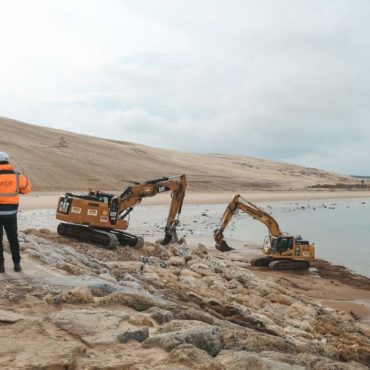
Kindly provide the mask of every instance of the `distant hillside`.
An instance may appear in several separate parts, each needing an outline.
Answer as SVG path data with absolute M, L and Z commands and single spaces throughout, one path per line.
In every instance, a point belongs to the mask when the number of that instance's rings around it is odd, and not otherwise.
M 34 185 L 34 189 L 40 191 L 57 191 L 87 189 L 89 187 L 108 190 L 120 190 L 125 186 L 127 180 L 144 180 L 169 175 L 185 173 L 190 181 L 190 191 L 236 191 L 259 190 L 301 190 L 317 184 L 356 183 L 360 180 L 336 174 L 286 163 L 243 156 L 216 154 L 194 154 L 154 148 L 134 143 L 110 140 L 27 124 L 14 120 L 0 117 L 0 151 L 6 151 L 11 155 L 13 163 L 30 177 Z

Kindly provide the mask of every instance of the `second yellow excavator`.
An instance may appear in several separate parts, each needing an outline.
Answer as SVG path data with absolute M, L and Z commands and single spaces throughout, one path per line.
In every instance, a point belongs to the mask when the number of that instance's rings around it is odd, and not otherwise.
M 252 266 L 261 266 L 268 267 L 275 270 L 308 269 L 310 265 L 309 261 L 314 260 L 315 254 L 315 246 L 304 240 L 299 236 L 293 236 L 282 232 L 276 220 L 269 214 L 252 203 L 245 200 L 237 193 L 227 207 L 221 219 L 220 225 L 214 232 L 214 238 L 216 242 L 216 248 L 223 252 L 234 250 L 227 243 L 224 238 L 223 233 L 235 213 L 240 210 L 266 225 L 269 231 L 269 235 L 265 240 L 263 252 L 264 251 L 265 256 L 254 258 L 251 262 Z
M 176 239 L 176 228 L 179 223 L 178 218 L 181 212 L 187 184 L 187 180 L 185 175 L 179 176 L 165 177 L 140 183 L 136 182 L 126 188 L 119 196 L 99 191 L 91 191 L 86 195 L 79 195 L 67 193 L 59 199 L 56 215 L 57 220 L 64 221 L 58 225 L 57 230 L 59 234 L 73 237 L 97 243 L 108 249 L 115 248 L 118 244 L 125 245 L 129 245 L 138 248 L 143 245 L 143 238 L 136 236 L 125 231 L 128 227 L 128 222 L 125 218 L 128 216 L 135 206 L 141 202 L 144 197 L 152 197 L 162 192 L 171 191 L 172 199 L 165 229 L 165 236 L 161 244 L 165 245 Z

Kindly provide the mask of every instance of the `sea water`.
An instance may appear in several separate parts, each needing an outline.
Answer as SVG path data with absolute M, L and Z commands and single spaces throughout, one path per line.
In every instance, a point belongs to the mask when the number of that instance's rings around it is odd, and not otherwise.
M 272 215 L 278 222 L 282 231 L 295 235 L 301 235 L 303 239 L 315 244 L 317 258 L 324 259 L 336 264 L 344 265 L 354 271 L 365 275 L 370 276 L 370 199 L 347 199 L 345 200 L 332 200 L 258 203 L 259 206 Z M 218 224 L 226 205 L 189 205 L 185 204 L 180 219 L 179 235 L 195 236 L 204 237 L 208 247 L 214 244 L 212 233 Z M 227 241 L 231 240 L 231 247 L 233 240 L 243 241 L 243 247 L 248 248 L 248 244 L 256 244 L 261 245 L 268 234 L 267 228 L 261 223 L 240 211 L 233 219 L 224 234 Z M 132 213 L 130 225 L 130 231 L 144 234 L 149 230 L 155 230 L 158 232 L 147 234 L 147 241 L 152 236 L 158 237 L 163 231 L 168 210 L 166 206 L 145 206 L 136 208 Z M 146 218 L 145 225 L 138 222 Z

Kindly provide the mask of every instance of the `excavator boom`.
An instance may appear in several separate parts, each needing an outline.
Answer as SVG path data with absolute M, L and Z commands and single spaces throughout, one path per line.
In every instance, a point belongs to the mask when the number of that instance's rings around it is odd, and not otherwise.
M 176 240 L 176 228 L 179 222 L 178 218 L 181 213 L 184 198 L 187 185 L 187 180 L 185 175 L 180 176 L 166 177 L 158 179 L 146 181 L 145 183 L 137 185 L 130 186 L 125 189 L 119 197 L 115 200 L 116 204 L 111 206 L 110 216 L 110 220 L 113 225 L 116 222 L 115 215 L 118 219 L 123 218 L 127 215 L 127 210 L 130 210 L 142 201 L 142 198 L 151 197 L 163 192 L 172 191 L 171 197 L 172 197 L 165 229 L 165 237 L 161 244 L 166 245 L 172 240 Z M 114 207 L 119 208 L 115 214 Z
M 216 248 L 221 251 L 225 251 L 232 250 L 228 245 L 224 238 L 223 233 L 226 228 L 237 210 L 240 210 L 250 215 L 250 216 L 266 225 L 269 231 L 270 243 L 272 238 L 282 235 L 280 228 L 276 220 L 269 214 L 260 209 L 252 203 L 247 201 L 242 202 L 240 194 L 236 194 L 231 201 L 227 207 L 221 219 L 220 225 L 214 232 L 214 236 L 216 243 Z

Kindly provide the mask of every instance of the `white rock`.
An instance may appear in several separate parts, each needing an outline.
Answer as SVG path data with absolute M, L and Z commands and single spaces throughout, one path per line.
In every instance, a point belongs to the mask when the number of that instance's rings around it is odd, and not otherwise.
M 171 265 L 176 266 L 181 266 L 185 265 L 185 258 L 181 256 L 171 256 L 168 261 Z
M 9 311 L 4 310 L 0 310 L 0 322 L 14 323 L 24 319 L 26 318 L 22 315 Z

